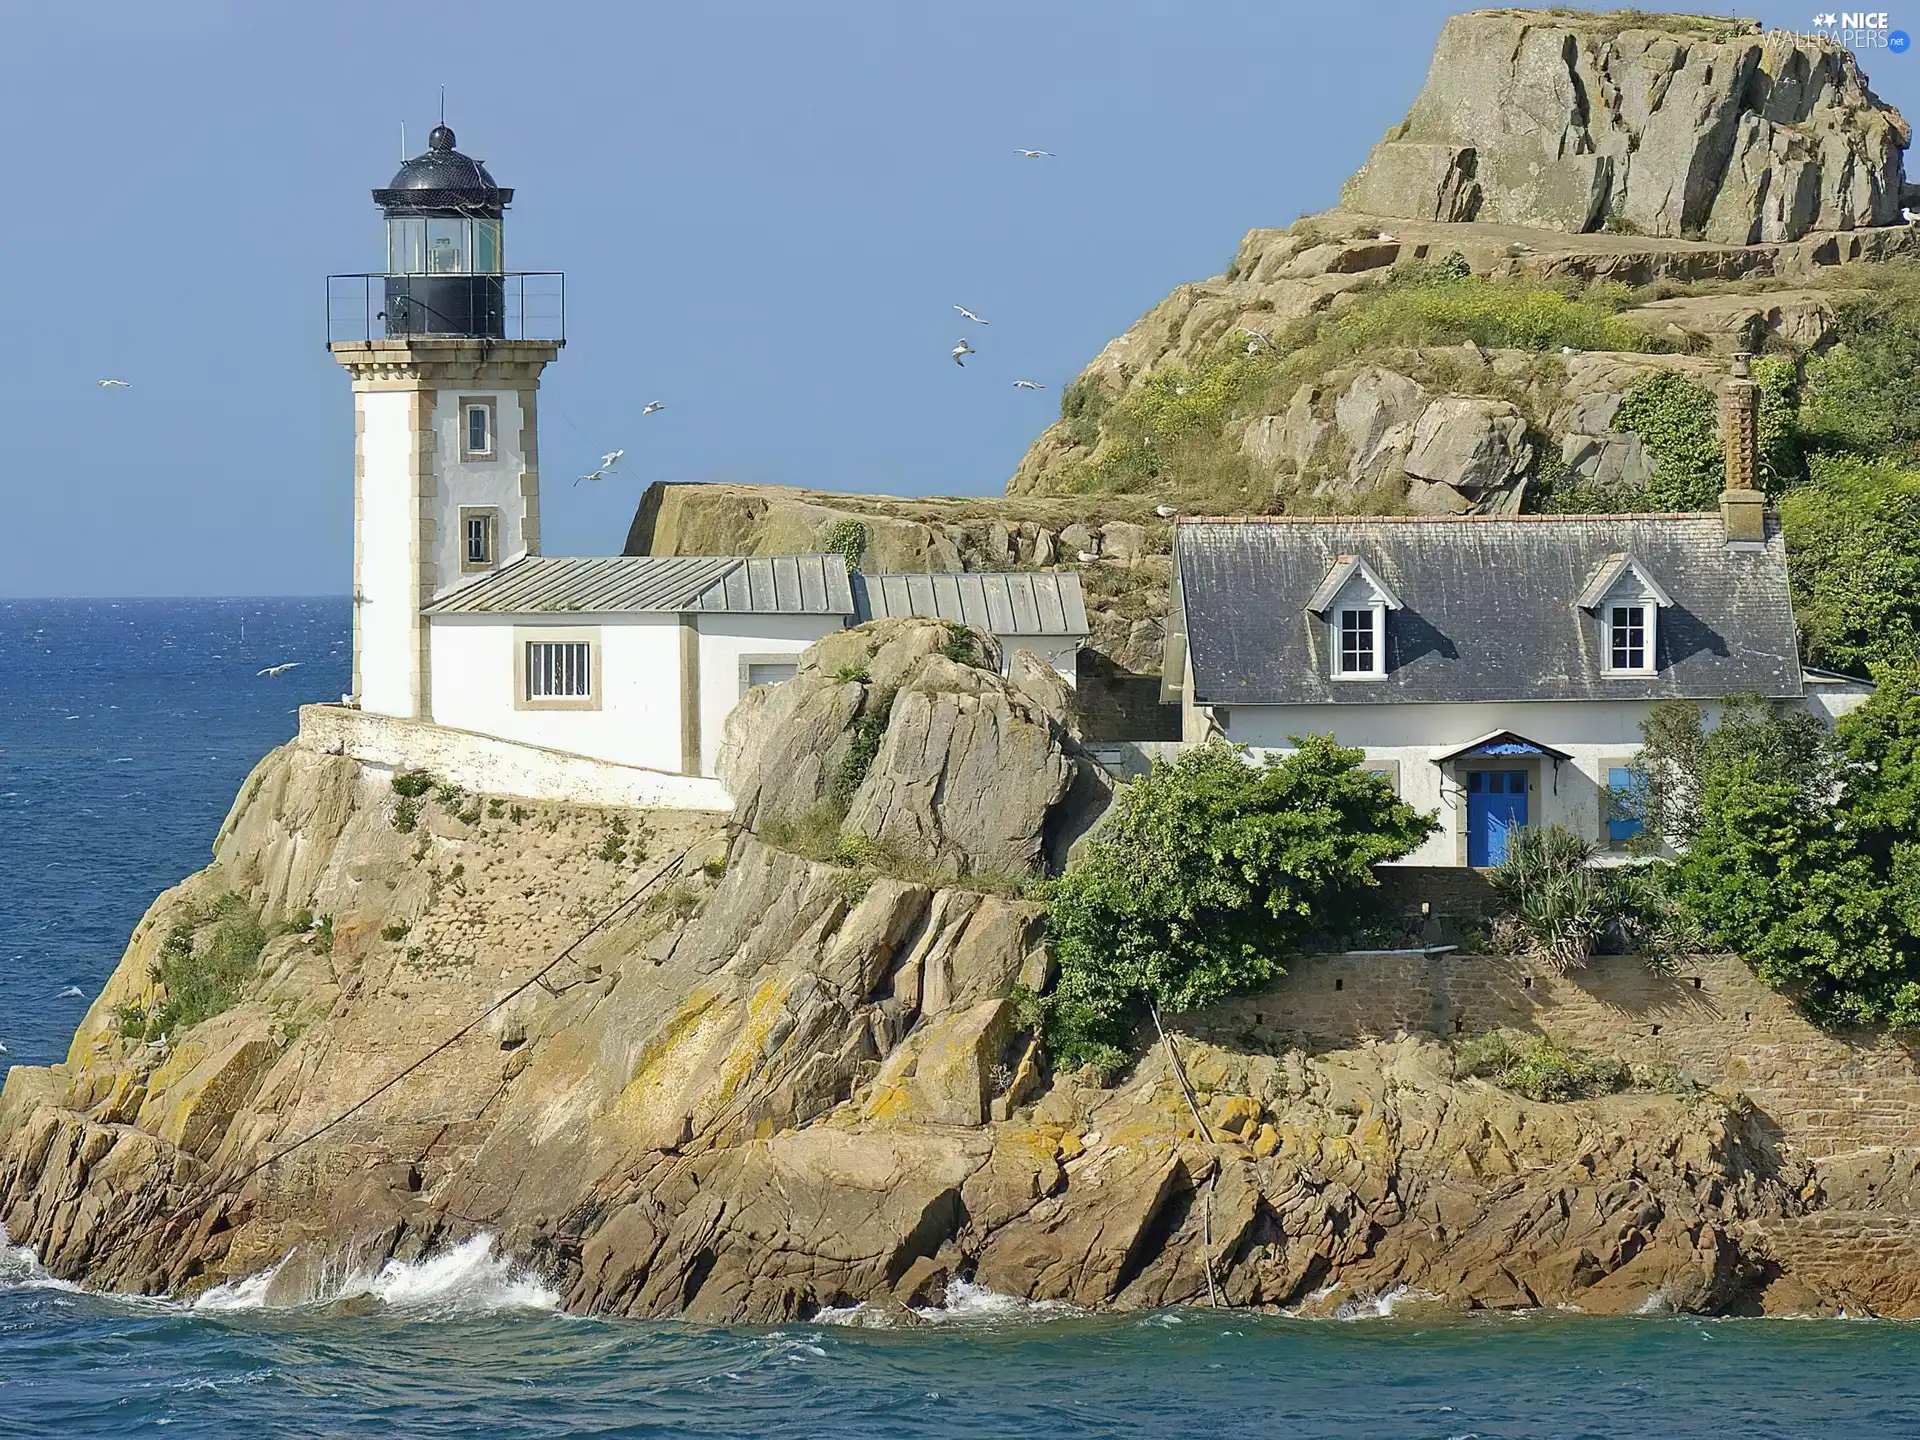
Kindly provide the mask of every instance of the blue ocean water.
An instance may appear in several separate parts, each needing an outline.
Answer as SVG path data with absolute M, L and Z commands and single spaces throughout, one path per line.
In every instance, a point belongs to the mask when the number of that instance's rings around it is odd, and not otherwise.
M 198 1306 L 80 1293 L 50 1283 L 21 1251 L 0 1249 L 0 1436 L 908 1436 L 974 1440 L 1000 1436 L 1417 1437 L 1875 1437 L 1920 1435 L 1920 1326 L 1879 1322 L 1602 1319 L 1546 1314 L 1431 1320 L 1383 1305 L 1342 1321 L 1189 1311 L 1097 1318 L 971 1294 L 945 1322 L 869 1329 L 860 1315 L 764 1330 L 567 1318 L 535 1280 L 515 1275 L 480 1244 L 348 1284 L 349 1298 L 296 1309 L 261 1309 L 257 1287 L 238 1286 Z M 204 862 L 218 823 L 254 760 L 292 733 L 298 703 L 337 696 L 347 685 L 346 601 L 0 601 L 0 1038 L 14 1063 L 56 1060 L 150 898 Z M 301 666 L 271 680 L 254 671 L 289 660 Z

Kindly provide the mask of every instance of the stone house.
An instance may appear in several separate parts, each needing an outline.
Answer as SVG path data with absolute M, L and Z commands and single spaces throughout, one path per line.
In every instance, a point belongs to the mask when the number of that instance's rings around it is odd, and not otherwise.
M 1830 717 L 1860 703 L 1870 687 L 1800 665 L 1783 541 L 1773 520 L 1731 492 L 1722 514 L 1418 517 L 1323 520 L 1269 518 L 1182 523 L 1177 530 L 1164 697 L 1181 705 L 1183 741 L 1221 737 L 1260 752 L 1291 749 L 1291 737 L 1316 732 L 1358 748 L 1404 800 L 1439 817 L 1440 829 L 1404 863 L 1449 866 L 1499 864 L 1511 827 L 1558 824 L 1620 855 L 1637 828 L 1610 798 L 1625 788 L 1646 718 L 1662 700 L 1714 703 L 1740 693 L 1809 706 Z

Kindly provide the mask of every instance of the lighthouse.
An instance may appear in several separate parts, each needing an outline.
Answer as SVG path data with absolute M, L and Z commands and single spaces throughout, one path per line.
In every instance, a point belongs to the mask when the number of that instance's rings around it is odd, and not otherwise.
M 328 277 L 328 348 L 350 375 L 355 409 L 352 699 L 364 710 L 405 718 L 432 720 L 428 605 L 526 556 L 540 553 L 540 503 L 536 399 L 541 373 L 565 345 L 560 276 L 552 272 L 515 272 L 505 269 L 504 217 L 514 192 L 496 183 L 484 164 L 458 151 L 454 132 L 443 124 L 431 131 L 426 152 L 405 161 L 387 186 L 371 192 L 387 223 L 384 271 Z

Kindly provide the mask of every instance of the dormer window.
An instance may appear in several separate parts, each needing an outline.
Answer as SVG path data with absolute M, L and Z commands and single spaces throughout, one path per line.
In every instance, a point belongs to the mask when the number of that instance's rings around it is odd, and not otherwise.
M 1649 607 L 1641 604 L 1621 604 L 1610 607 L 1609 628 L 1609 670 L 1616 672 L 1643 672 L 1651 669 L 1651 626 L 1649 622 Z
M 1337 674 L 1342 677 L 1372 677 L 1380 674 L 1380 656 L 1382 649 L 1380 632 L 1381 610 L 1377 607 L 1343 607 L 1338 612 L 1338 659 Z
M 1352 681 L 1384 678 L 1387 672 L 1387 612 L 1403 608 L 1401 601 L 1365 560 L 1355 555 L 1339 555 L 1309 602 L 1307 612 L 1324 626 L 1330 679 Z
M 1602 559 L 1576 602 L 1578 609 L 1598 621 L 1598 643 L 1602 673 L 1607 676 L 1640 677 L 1656 673 L 1659 611 L 1673 602 L 1649 571 L 1630 554 L 1618 553 Z

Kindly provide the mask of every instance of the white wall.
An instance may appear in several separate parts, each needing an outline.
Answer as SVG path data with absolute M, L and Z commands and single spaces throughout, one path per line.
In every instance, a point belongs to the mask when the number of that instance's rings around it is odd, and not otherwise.
M 1030 652 L 1061 675 L 1070 686 L 1077 684 L 1077 654 L 1083 642 L 1078 637 L 1009 635 L 996 635 L 1002 647 L 1003 655 L 1002 674 L 1006 673 L 1014 653 L 1024 650 Z
M 681 770 L 678 616 L 666 615 L 517 617 L 500 615 L 437 616 L 431 621 L 433 717 L 440 724 L 623 764 L 673 772 Z M 537 710 L 516 708 L 521 660 L 515 634 L 539 628 L 597 631 L 596 676 L 600 708 L 592 710 Z
M 415 545 L 418 527 L 410 465 L 416 449 L 410 419 L 413 396 L 402 391 L 355 393 L 360 418 L 359 613 L 359 697 L 363 709 L 389 715 L 409 716 L 414 713 L 415 632 L 419 603 Z
M 1444 777 L 1434 759 L 1494 731 L 1507 730 L 1572 756 L 1556 768 L 1548 758 L 1539 761 L 1528 798 L 1529 824 L 1555 824 L 1603 844 L 1607 770 L 1633 756 L 1641 744 L 1643 724 L 1655 701 L 1570 701 L 1491 704 L 1430 704 L 1234 706 L 1227 713 L 1227 737 L 1261 752 L 1291 750 L 1290 735 L 1332 734 L 1341 744 L 1365 749 L 1370 767 L 1397 762 L 1400 797 L 1424 812 L 1437 814 L 1442 828 L 1401 864 L 1452 865 L 1463 863 L 1465 800 L 1457 774 Z M 1512 765 L 1488 760 L 1485 768 L 1528 768 L 1517 759 Z
M 618 765 L 423 722 L 383 716 L 331 706 L 309 705 L 301 708 L 298 743 L 313 751 L 348 755 L 386 770 L 423 769 L 474 794 L 605 805 L 729 811 L 733 802 L 719 781 Z
M 520 487 L 526 461 L 521 446 L 523 418 L 517 390 L 438 390 L 432 416 L 438 482 L 433 500 L 435 581 L 435 596 L 447 594 L 492 572 L 462 573 L 464 538 L 460 521 L 461 507 L 492 507 L 499 515 L 496 567 L 525 552 L 524 503 Z M 464 413 L 460 401 L 477 398 L 494 401 L 494 457 L 486 460 L 462 460 Z
M 815 641 L 844 627 L 840 616 L 804 615 L 698 613 L 696 617 L 700 660 L 700 749 L 702 774 L 714 774 L 726 718 L 744 694 L 741 659 L 747 655 L 798 655 Z M 671 683 L 678 684 L 677 659 Z

